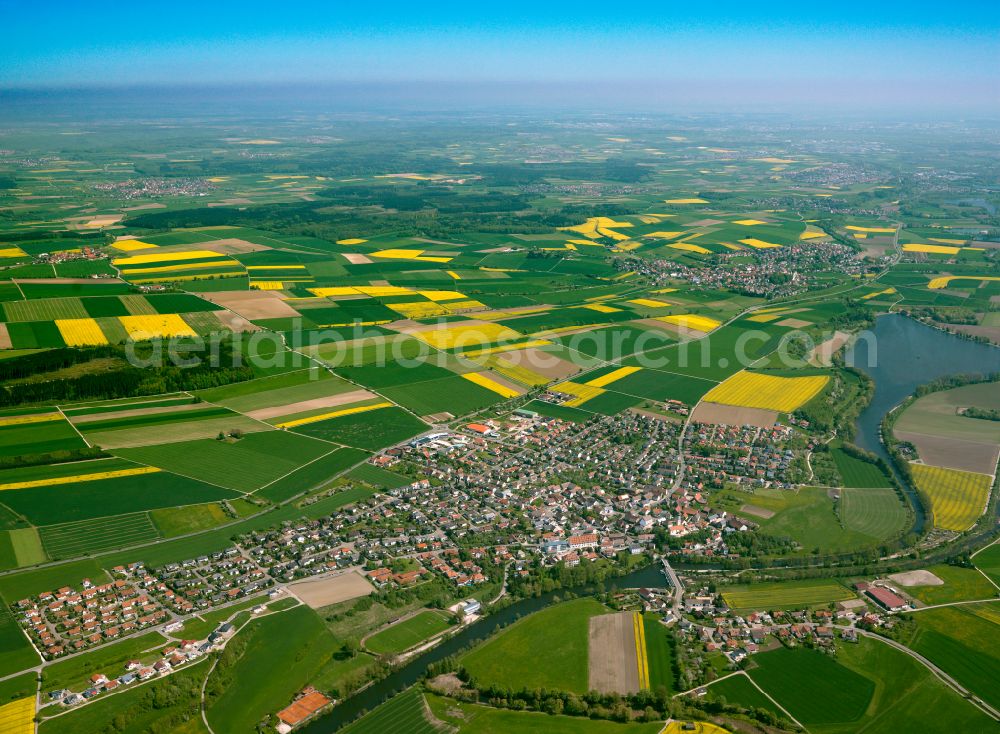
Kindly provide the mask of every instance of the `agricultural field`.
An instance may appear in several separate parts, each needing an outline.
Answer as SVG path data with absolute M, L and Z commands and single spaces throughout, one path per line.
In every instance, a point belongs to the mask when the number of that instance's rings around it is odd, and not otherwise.
M 1000 647 L 997 632 L 1000 619 L 995 602 L 986 604 L 944 607 L 918 612 L 912 615 L 916 625 L 911 638 L 901 641 L 928 659 L 993 706 L 1000 704 Z
M 863 717 L 876 691 L 876 685 L 873 680 L 837 663 L 828 656 L 814 650 L 782 648 L 755 656 L 756 665 L 749 673 L 751 679 L 778 701 L 789 713 L 806 726 L 813 726 L 857 722 Z
M 836 467 L 842 478 L 845 487 L 854 488 L 888 488 L 892 486 L 890 480 L 880 468 L 876 465 L 850 455 L 840 448 L 836 448 L 831 451 Z
M 824 375 L 805 377 L 781 377 L 744 371 L 733 376 L 707 393 L 703 398 L 707 402 L 785 412 L 792 412 L 804 405 L 821 392 L 828 382 L 830 377 Z
M 994 543 L 976 554 L 973 559 L 974 566 L 980 570 L 991 579 L 994 584 L 1000 585 L 1000 544 Z
M 853 592 L 836 581 L 819 579 L 785 582 L 770 582 L 728 587 L 722 591 L 723 598 L 729 607 L 739 610 L 799 609 L 807 607 L 825 606 L 833 602 L 856 598 Z
M 439 734 L 441 730 L 426 718 L 423 697 L 418 687 L 414 687 L 392 698 L 344 729 L 345 734 L 379 734 L 383 732 L 398 731 L 414 732 L 412 734 Z
M 979 569 L 943 564 L 927 567 L 926 571 L 935 577 L 932 583 L 924 584 L 900 583 L 907 593 L 927 605 L 935 605 L 963 601 L 986 600 L 1000 596 L 1000 591 Z
M 290 610 L 273 614 L 253 621 L 239 634 L 246 639 L 245 648 L 231 660 L 225 673 L 218 668 L 208 680 L 209 699 L 206 705 L 206 715 L 213 730 L 218 733 L 251 731 L 264 715 L 282 709 L 318 673 L 335 649 L 335 642 L 317 615 L 307 607 L 301 605 Z M 212 684 L 224 674 L 226 683 L 221 689 Z M 272 674 L 274 670 L 284 671 L 280 679 Z
M 982 514 L 988 501 L 994 478 L 988 475 L 911 463 L 910 468 L 917 487 L 929 498 L 935 526 L 957 532 L 962 532 L 972 527 Z
M 928 465 L 984 474 L 995 474 L 1000 451 L 1000 422 L 979 419 L 965 415 L 966 409 L 1000 410 L 1000 391 L 995 383 L 981 383 L 932 393 L 919 398 L 906 408 L 894 424 L 893 431 L 896 437 L 915 446 L 921 460 Z
M 541 687 L 583 693 L 588 690 L 588 636 L 589 620 L 608 611 L 592 598 L 582 598 L 553 606 L 523 618 L 464 656 L 463 664 L 473 679 L 516 689 Z
M 428 610 L 420 612 L 406 620 L 394 624 L 369 637 L 365 642 L 365 647 L 372 652 L 378 654 L 398 654 L 415 646 L 428 638 L 446 631 L 450 625 L 444 614 L 433 610 Z

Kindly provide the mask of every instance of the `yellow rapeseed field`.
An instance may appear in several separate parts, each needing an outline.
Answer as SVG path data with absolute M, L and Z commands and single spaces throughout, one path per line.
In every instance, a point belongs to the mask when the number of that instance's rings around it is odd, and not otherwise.
M 709 332 L 720 326 L 722 322 L 716 319 L 706 316 L 694 314 L 683 314 L 679 315 L 675 315 L 656 317 L 656 320 L 689 329 L 705 332 Z
M 462 278 L 457 272 L 449 270 L 450 271 L 446 271 L 447 274 L 455 280 L 461 280 Z
M 950 282 L 957 280 L 1000 281 L 1000 277 L 992 276 L 942 276 L 931 280 L 928 284 L 928 289 L 942 289 L 947 287 Z
M 693 198 L 678 198 L 665 200 L 665 203 L 677 205 L 692 204 L 708 204 L 709 202 L 701 198 L 691 197 Z
M 116 266 L 123 266 L 144 265 L 154 263 L 187 260 L 216 258 L 220 257 L 220 253 L 207 250 L 192 250 L 179 252 L 165 253 L 161 252 L 117 258 L 111 262 Z
M 488 375 L 481 373 L 468 373 L 460 375 L 465 379 L 488 390 L 500 395 L 505 398 L 512 398 L 522 394 L 517 391 L 492 379 Z
M 304 265 L 299 264 L 297 265 L 276 265 L 254 266 L 245 266 L 248 271 L 265 270 L 304 270 L 306 269 Z
M 522 384 L 534 387 L 544 385 L 552 381 L 547 377 L 531 370 L 529 368 L 506 361 L 497 356 L 490 356 L 485 361 L 485 366 L 499 374 Z
M 174 314 L 166 314 L 162 315 L 150 315 L 122 316 L 118 318 L 128 334 L 129 338 L 135 341 L 141 341 L 159 337 L 198 336 L 196 332 L 186 323 L 180 315 Z
M 896 228 L 892 227 L 887 228 L 881 227 L 867 227 L 848 225 L 845 229 L 856 232 L 870 233 L 891 234 L 896 232 Z
M 673 305 L 669 302 L 646 298 L 630 299 L 628 302 L 637 305 L 652 308 L 658 308 L 669 307 Z
M 131 252 L 141 250 L 157 248 L 157 245 L 140 241 L 135 239 L 125 239 L 123 240 L 119 240 L 112 244 L 113 248 L 123 252 Z
M 594 387 L 602 388 L 641 370 L 641 368 L 636 366 L 624 366 L 602 376 L 588 381 L 584 384 Z
M 577 407 L 594 398 L 606 392 L 604 389 L 590 385 L 582 384 L 570 381 L 566 381 L 550 388 L 554 391 L 573 396 L 575 397 L 563 404 L 569 407 Z
M 662 239 L 674 239 L 686 233 L 685 231 L 658 231 L 644 235 L 647 237 Z
M 418 294 L 429 300 L 437 302 L 440 301 L 446 301 L 462 299 L 467 299 L 468 297 L 464 294 L 460 292 L 451 290 L 422 290 L 418 292 Z
M 161 472 L 160 468 L 149 466 L 143 466 L 130 469 L 125 469 L 68 476 L 25 481 L 0 484 L 0 491 L 67 484 L 137 476 Z
M 550 345 L 552 341 L 541 339 L 536 339 L 517 344 L 509 345 L 504 345 L 466 351 L 462 353 L 463 357 L 470 358 L 521 350 Z
M 478 322 L 471 324 L 461 324 L 436 328 L 415 332 L 413 335 L 428 344 L 438 349 L 449 349 L 466 346 L 476 346 L 504 340 L 514 340 L 522 335 L 505 326 L 490 322 Z
M 362 244 L 368 241 L 366 239 L 358 238 L 348 238 L 346 239 L 337 240 L 335 244 L 342 245 L 351 245 Z
M 105 345 L 109 342 L 94 318 L 78 318 L 76 319 L 56 319 L 54 322 L 67 346 L 80 346 Z
M 902 246 L 902 251 L 907 252 L 937 254 L 950 254 L 948 255 L 958 254 L 962 248 L 956 246 L 910 243 Z
M 759 249 L 776 248 L 781 247 L 781 244 L 769 242 L 755 238 L 747 238 L 739 240 L 740 243 Z
M 649 689 L 650 685 L 649 678 L 649 668 L 644 628 L 643 618 L 641 612 L 633 612 L 632 615 L 634 640 L 637 656 L 639 688 L 644 690 Z
M 622 311 L 620 309 L 602 304 L 596 303 L 592 303 L 583 305 L 583 308 L 587 308 L 587 309 L 602 313 L 612 313 Z
M 782 377 L 742 371 L 730 377 L 703 396 L 703 401 L 735 406 L 757 408 L 782 412 L 792 412 L 805 404 L 819 393 L 827 384 L 830 378 L 825 375 L 819 375 L 803 377 Z
M 431 301 L 419 301 L 415 302 L 394 303 L 389 305 L 390 308 L 408 319 L 414 319 L 427 318 L 440 315 L 444 315 L 448 313 L 446 309 Z
M 744 219 L 740 220 L 736 220 L 732 223 L 742 226 L 755 226 L 760 225 L 767 224 L 767 222 L 761 220 L 753 219 Z
M 672 244 L 667 246 L 678 250 L 694 252 L 700 254 L 711 254 L 711 250 L 701 246 L 686 242 L 681 242 Z
M 890 295 L 898 293 L 894 287 L 889 287 L 885 289 L 880 291 L 870 293 L 862 296 L 860 300 L 867 300 L 883 295 Z
M 4 259 L 23 257 L 28 256 L 21 248 L 14 246 L 10 247 L 6 247 L 0 248 L 0 258 L 6 258 Z
M 210 262 L 188 263 L 181 266 L 173 265 L 152 266 L 148 267 L 122 269 L 122 273 L 127 276 L 147 274 L 165 273 L 181 269 L 187 270 L 192 269 L 203 269 L 216 268 L 222 266 L 241 266 L 241 263 L 233 259 L 228 259 L 216 260 Z
M 0 417 L 0 427 L 58 421 L 63 419 L 63 415 L 58 412 L 46 413 L 14 416 Z
M 419 249 L 388 249 L 368 254 L 372 257 L 387 259 L 398 259 L 425 262 L 446 263 L 451 261 L 453 257 L 435 256 L 424 256 L 425 250 Z
M 0 706 L 0 733 L 5 734 L 34 734 L 35 699 L 33 696 L 25 698 Z
M 929 498 L 935 526 L 947 530 L 962 532 L 972 527 L 985 510 L 993 480 L 989 475 L 912 463 L 910 467 L 916 486 Z
M 251 289 L 266 291 L 281 291 L 284 287 L 282 281 L 250 281 L 249 285 Z
M 312 423 L 323 421 L 349 415 L 357 414 L 392 407 L 395 405 L 390 402 L 381 402 L 375 404 L 342 409 L 303 418 L 297 419 L 275 424 L 276 428 L 291 428 Z

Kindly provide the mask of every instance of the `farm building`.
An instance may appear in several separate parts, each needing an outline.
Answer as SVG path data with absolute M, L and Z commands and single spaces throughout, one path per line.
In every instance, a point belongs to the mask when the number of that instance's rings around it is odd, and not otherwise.
M 897 611 L 906 608 L 908 604 L 905 599 L 885 588 L 876 586 L 870 586 L 864 591 L 868 596 L 887 611 Z

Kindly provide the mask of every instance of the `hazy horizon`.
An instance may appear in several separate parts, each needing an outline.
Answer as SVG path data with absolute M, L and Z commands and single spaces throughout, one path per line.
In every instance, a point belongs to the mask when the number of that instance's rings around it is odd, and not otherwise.
M 345 103 L 392 102 L 428 107 L 444 104 L 555 105 L 585 108 L 620 105 L 635 109 L 767 110 L 944 111 L 991 114 L 1000 111 L 1000 7 L 965 1 L 935 7 L 933 15 L 912 4 L 850 2 L 822 8 L 776 1 L 762 7 L 722 2 L 707 9 L 639 2 L 623 7 L 584 3 L 508 4 L 501 9 L 446 2 L 424 9 L 390 2 L 374 8 L 304 2 L 275 6 L 254 1 L 198 4 L 183 0 L 168 7 L 121 7 L 109 2 L 45 4 L 44 8 L 0 0 L 9 34 L 0 52 L 0 88 L 8 100 L 82 89 L 122 91 L 159 88 L 271 90 L 284 87 L 308 98 L 326 89 L 353 92 Z

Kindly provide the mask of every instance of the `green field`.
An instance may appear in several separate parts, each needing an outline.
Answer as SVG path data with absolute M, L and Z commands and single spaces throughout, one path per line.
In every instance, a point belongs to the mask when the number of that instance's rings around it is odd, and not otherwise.
M 294 429 L 297 433 L 362 449 L 375 450 L 402 442 L 427 430 L 428 426 L 414 416 L 399 408 L 386 408 L 375 411 L 375 416 L 365 413 L 344 416 L 301 426 Z M 460 380 L 469 384 L 467 380 Z
M 159 535 L 147 512 L 130 514 L 47 526 L 39 528 L 39 534 L 45 549 L 52 559 L 66 559 L 82 555 L 106 551 L 155 540 Z
M 855 594 L 848 588 L 833 580 L 818 579 L 781 582 L 769 582 L 738 586 L 724 587 L 722 591 L 723 599 L 733 609 L 761 609 L 792 609 L 817 606 L 824 606 L 834 602 L 856 598 Z
M 210 529 L 228 522 L 233 521 L 218 502 L 209 504 L 193 505 L 153 510 L 148 514 L 162 537 L 169 538 Z
M 1000 543 L 996 543 L 984 549 L 974 556 L 973 562 L 975 566 L 985 573 L 994 583 L 1000 585 Z
M 844 482 L 844 487 L 865 488 L 888 488 L 892 486 L 890 480 L 878 466 L 854 457 L 839 448 L 834 448 L 831 452 L 835 464 Z
M 648 661 L 650 690 L 656 691 L 661 685 L 669 693 L 678 692 L 675 656 L 675 645 L 672 635 L 672 631 L 659 622 L 659 615 L 652 613 L 645 613 L 643 617 L 643 625 L 646 643 L 646 649 Z
M 753 661 L 757 664 L 749 672 L 750 677 L 781 704 L 789 713 L 806 726 L 851 722 L 855 722 L 863 717 L 876 690 L 876 685 L 872 680 L 836 663 L 831 657 L 822 653 L 802 648 L 782 648 L 754 656 Z
M 928 605 L 933 605 L 961 601 L 984 600 L 998 597 L 1000 592 L 985 576 L 976 569 L 942 564 L 926 568 L 945 583 L 942 585 L 912 586 L 904 587 L 906 592 Z
M 909 518 L 907 507 L 894 489 L 886 488 L 851 488 L 841 489 L 838 512 L 846 529 L 880 540 L 891 538 L 906 529 Z
M 305 606 L 298 607 L 252 621 L 238 636 L 246 638 L 246 647 L 240 656 L 219 667 L 209 679 L 208 690 L 212 694 L 205 707 L 209 723 L 216 734 L 243 733 L 254 730 L 256 725 L 266 714 L 275 712 L 288 705 L 296 694 L 303 689 L 329 659 L 336 647 L 335 641 L 314 611 Z
M 1000 614 L 995 603 L 988 604 L 937 608 L 912 614 L 918 625 L 911 639 L 906 641 L 907 645 L 930 660 L 993 706 L 1000 706 Z
M 315 460 L 261 488 L 256 494 L 273 502 L 282 502 L 294 496 L 326 485 L 345 470 L 365 460 L 369 455 L 365 450 L 346 447 L 337 449 Z
M 725 678 L 709 685 L 706 694 L 709 699 L 743 707 L 750 709 L 763 709 L 783 718 L 788 718 L 785 714 L 753 684 L 748 676 L 743 674 L 736 674 Z
M 588 660 L 589 618 L 608 612 L 607 608 L 590 598 L 581 598 L 553 606 L 525 617 L 467 654 L 463 659 L 464 666 L 474 680 L 484 683 L 506 686 L 516 690 L 524 688 L 545 688 L 584 693 L 588 690 Z
M 167 472 L 144 474 L 139 482 L 135 477 L 124 477 L 3 491 L 4 504 L 37 525 L 49 525 L 138 512 L 165 507 L 214 501 L 235 497 L 236 493 L 230 490 Z M 82 462 L 90 465 L 96 462 Z
M 281 431 L 268 431 L 246 435 L 235 442 L 204 439 L 117 450 L 117 454 L 125 458 L 155 466 L 187 476 L 197 477 L 201 480 L 238 491 L 251 492 L 296 470 L 303 464 L 332 451 L 336 447 L 298 435 Z
M 89 578 L 95 583 L 103 582 L 109 577 L 93 558 L 81 560 L 33 570 L 28 570 L 6 576 L 0 577 L 0 594 L 9 604 L 45 591 L 51 591 L 63 585 L 69 585 L 78 589 L 82 578 Z
M 48 557 L 42 544 L 37 528 L 20 528 L 8 531 L 10 543 L 17 566 L 26 566 L 33 565 L 47 561 Z
M 385 489 L 395 489 L 412 484 L 412 479 L 371 464 L 365 463 L 350 471 L 347 476 L 352 479 Z
M 4 604 L 4 609 L 0 611 L 0 677 L 12 674 L 37 665 L 40 661 L 39 657 L 8 608 Z M 19 599 L 23 597 L 15 597 Z
M 372 652 L 378 654 L 398 654 L 415 646 L 428 638 L 445 631 L 450 627 L 449 622 L 444 613 L 430 610 L 425 610 L 406 620 L 395 624 L 369 637 L 365 642 L 365 647 Z

